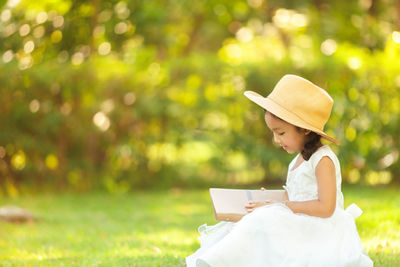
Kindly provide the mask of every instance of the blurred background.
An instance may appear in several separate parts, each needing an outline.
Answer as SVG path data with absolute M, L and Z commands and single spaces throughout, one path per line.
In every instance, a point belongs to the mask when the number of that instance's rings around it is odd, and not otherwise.
M 400 183 L 399 146 L 400 120 L 400 1 L 390 0 L 327 1 L 323 0 L 274 1 L 270 0 L 138 0 L 132 1 L 72 0 L 1 0 L 0 6 L 0 196 L 15 196 L 29 192 L 54 191 L 73 191 L 80 192 L 98 190 L 119 193 L 140 189 L 191 188 L 218 186 L 240 187 L 256 185 L 270 186 L 285 183 L 287 165 L 293 156 L 273 144 L 272 137 L 263 120 L 263 111 L 242 95 L 245 90 L 252 90 L 266 96 L 283 75 L 289 73 L 305 77 L 328 91 L 335 101 L 331 118 L 324 130 L 342 142 L 341 146 L 332 145 L 340 160 L 344 182 L 374 185 Z

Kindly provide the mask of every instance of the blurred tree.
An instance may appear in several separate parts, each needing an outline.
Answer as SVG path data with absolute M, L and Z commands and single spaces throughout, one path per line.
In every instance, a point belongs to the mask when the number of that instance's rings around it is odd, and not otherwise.
M 240 185 L 284 180 L 287 164 L 292 156 L 273 147 L 272 137 L 263 123 L 262 111 L 242 96 L 243 91 L 248 89 L 267 95 L 283 74 L 292 73 L 304 76 L 327 90 L 336 101 L 327 130 L 343 142 L 342 146 L 334 148 L 341 158 L 344 177 L 350 183 L 362 182 L 376 184 L 399 181 L 399 144 L 398 140 L 400 103 L 399 93 L 400 81 L 398 60 L 400 48 L 400 4 L 396 1 L 379 2 L 370 0 L 344 1 L 305 0 L 301 1 L 228 0 L 188 1 L 183 0 L 113 1 L 92 0 L 88 1 L 46 0 L 38 2 L 12 0 L 0 2 L 0 126 L 0 192 L 12 195 L 20 191 L 54 188 L 80 190 L 103 188 L 113 192 L 124 192 L 134 188 L 163 187 L 174 185 Z

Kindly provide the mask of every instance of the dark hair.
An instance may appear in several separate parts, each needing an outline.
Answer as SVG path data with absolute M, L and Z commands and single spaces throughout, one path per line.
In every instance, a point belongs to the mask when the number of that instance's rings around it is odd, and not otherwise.
M 318 148 L 322 146 L 321 140 L 321 136 L 316 133 L 311 131 L 307 136 L 306 134 L 306 141 L 304 145 L 303 149 L 301 152 L 302 157 L 307 161 L 309 160 L 313 153 L 317 151 Z M 300 131 L 303 129 L 301 128 L 296 126 L 297 130 Z
M 307 136 L 306 134 L 306 140 L 303 148 L 301 152 L 300 152 L 304 160 L 308 161 L 312 155 L 312 154 L 318 150 L 318 148 L 322 146 L 321 140 L 321 136 L 316 133 L 311 131 Z M 278 119 L 284 121 L 284 120 L 278 117 L 272 113 L 266 110 L 265 109 L 265 114 L 269 114 Z M 300 132 L 306 130 L 302 128 L 294 125 L 295 126 L 297 131 Z

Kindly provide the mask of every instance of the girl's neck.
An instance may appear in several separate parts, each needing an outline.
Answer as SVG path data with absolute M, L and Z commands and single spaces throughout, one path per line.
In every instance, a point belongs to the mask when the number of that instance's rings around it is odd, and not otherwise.
M 303 150 L 299 152 L 302 159 L 307 161 L 312 155 L 313 154 L 320 148 L 324 145 L 320 142 L 314 146 L 313 147 L 312 149 L 309 148 L 308 150 L 303 148 Z M 306 158 L 308 154 L 308 158 L 306 160 Z

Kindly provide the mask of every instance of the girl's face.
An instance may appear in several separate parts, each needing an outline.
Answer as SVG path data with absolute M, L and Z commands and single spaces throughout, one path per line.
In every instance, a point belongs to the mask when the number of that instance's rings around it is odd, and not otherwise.
M 278 144 L 289 153 L 292 154 L 296 152 L 300 152 L 303 150 L 306 139 L 306 137 L 310 132 L 309 130 L 299 129 L 295 126 L 276 117 L 272 115 L 268 111 L 265 114 L 265 120 L 268 127 L 273 133 L 274 138 L 274 142 Z

